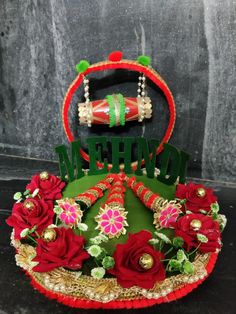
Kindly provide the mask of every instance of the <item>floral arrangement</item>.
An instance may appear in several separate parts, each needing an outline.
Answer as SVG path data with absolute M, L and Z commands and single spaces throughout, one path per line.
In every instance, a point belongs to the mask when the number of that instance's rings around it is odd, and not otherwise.
M 12 213 L 6 222 L 12 227 L 11 242 L 16 250 L 16 264 L 25 270 L 31 279 L 32 285 L 47 296 L 72 307 L 85 308 L 138 308 L 175 300 L 184 296 L 203 282 L 212 271 L 222 246 L 221 234 L 226 224 L 226 217 L 219 213 L 219 205 L 212 189 L 193 183 L 179 184 L 175 182 L 185 182 L 185 170 L 189 156 L 185 152 L 178 150 L 168 143 L 174 128 L 176 113 L 175 103 L 171 91 L 163 79 L 151 66 L 151 58 L 143 55 L 134 60 L 123 59 L 122 51 L 113 51 L 106 60 L 91 65 L 87 60 L 81 60 L 76 67 L 78 74 L 66 92 L 62 108 L 62 121 L 66 136 L 71 145 L 71 159 L 64 144 L 55 148 L 58 155 L 61 179 L 45 171 L 32 177 L 24 192 L 15 192 Z M 169 119 L 167 128 L 161 141 L 147 141 L 143 138 L 115 138 L 97 137 L 88 139 L 88 152 L 84 151 L 79 140 L 75 139 L 69 123 L 69 111 L 73 97 L 79 87 L 83 86 L 85 102 L 78 105 L 79 123 L 91 127 L 95 124 L 104 125 L 124 127 L 130 120 L 141 122 L 152 117 L 152 101 L 148 96 L 147 81 L 149 80 L 162 91 L 166 99 L 169 111 Z M 107 95 L 103 100 L 90 100 L 90 74 L 107 70 L 128 69 L 138 73 L 137 92 L 136 97 L 127 97 L 120 94 Z M 130 234 L 129 229 L 133 222 L 125 201 L 125 194 L 127 189 L 131 190 L 144 206 L 152 212 L 153 224 L 148 228 Z M 108 174 L 106 178 L 80 194 L 69 198 L 63 196 L 63 190 L 66 186 L 64 179 L 70 182 L 82 178 L 83 172 L 81 158 L 89 163 L 89 176 L 121 170 L 120 174 Z M 156 173 L 163 184 L 169 185 L 176 184 L 176 191 L 173 199 L 167 200 L 147 187 L 134 176 L 128 177 L 125 173 L 126 169 L 140 175 L 146 172 L 148 178 L 153 178 Z M 171 154 L 178 165 L 173 174 L 169 176 L 167 166 L 161 167 L 160 171 L 154 168 L 155 161 L 152 157 L 163 151 L 167 164 Z M 112 158 L 112 165 L 105 161 L 101 148 L 109 148 L 108 144 L 118 148 L 110 153 L 122 156 L 124 164 L 119 163 L 119 158 Z M 85 214 L 98 200 L 104 197 L 104 201 L 94 216 L 92 225 Z M 138 161 L 132 161 L 132 144 L 137 144 Z M 125 152 L 119 152 L 120 143 L 124 146 Z M 76 169 L 72 166 L 76 160 Z
M 139 294 L 148 299 L 157 299 L 166 296 L 174 290 L 173 286 L 161 287 L 171 278 L 182 278 L 182 283 L 191 283 L 207 276 L 205 262 L 209 260 L 210 254 L 217 254 L 222 247 L 221 234 L 226 224 L 226 219 L 224 215 L 219 214 L 219 207 L 216 197 L 211 189 L 199 184 L 177 184 L 174 200 L 160 203 L 161 197 L 153 193 L 133 178 L 128 178 L 124 175 L 108 175 L 109 181 L 113 181 L 113 185 L 106 182 L 105 186 L 109 189 L 107 200 L 95 219 L 98 225 L 98 235 L 86 240 L 84 234 L 89 232 L 89 227 L 83 221 L 83 212 L 81 204 L 82 197 L 78 196 L 74 198 L 63 198 L 62 191 L 66 184 L 57 177 L 46 172 L 42 172 L 38 175 L 33 176 L 24 193 L 18 192 L 14 195 L 15 203 L 13 207 L 11 216 L 6 221 L 9 226 L 13 227 L 12 242 L 17 249 L 16 258 L 17 264 L 24 269 L 33 277 L 42 276 L 47 289 L 63 293 L 67 290 L 65 285 L 50 284 L 49 278 L 55 276 L 57 270 L 72 274 L 71 281 L 87 278 L 89 287 L 84 291 L 84 298 L 98 302 L 107 303 L 130 291 L 131 295 Z M 106 243 L 112 238 L 124 235 L 128 226 L 124 203 L 125 183 L 130 187 L 143 203 L 147 204 L 147 194 L 160 205 L 153 214 L 156 231 L 142 230 L 133 234 L 129 233 L 126 242 L 117 244 L 112 255 L 107 254 Z M 98 198 L 103 196 L 104 186 L 104 181 L 82 194 L 92 197 L 93 204 Z M 90 285 L 90 280 L 95 280 L 95 287 Z M 200 268 L 198 261 L 205 257 Z M 105 286 L 99 290 L 100 281 Z M 113 286 L 109 285 L 113 279 Z

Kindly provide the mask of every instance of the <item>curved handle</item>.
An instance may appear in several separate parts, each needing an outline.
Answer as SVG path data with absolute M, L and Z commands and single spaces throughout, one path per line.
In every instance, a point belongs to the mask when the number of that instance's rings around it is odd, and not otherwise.
M 163 91 L 164 94 L 168 103 L 169 111 L 169 122 L 164 136 L 161 142 L 156 151 L 156 154 L 159 154 L 163 149 L 163 144 L 169 140 L 173 131 L 176 116 L 176 112 L 174 100 L 171 92 L 164 80 L 161 77 L 155 70 L 149 67 L 143 66 L 136 61 L 126 60 L 116 62 L 108 61 L 100 62 L 90 66 L 87 70 L 77 76 L 68 89 L 65 96 L 62 109 L 62 116 L 63 126 L 68 140 L 71 142 L 75 140 L 69 125 L 69 121 L 68 114 L 72 98 L 77 89 L 79 88 L 83 81 L 83 76 L 92 73 L 106 70 L 119 69 L 127 69 L 132 71 L 136 71 L 144 74 L 148 78 Z M 81 155 L 86 161 L 90 161 L 89 155 L 82 149 L 80 151 Z M 134 171 L 137 167 L 137 161 L 132 162 L 132 168 Z M 101 168 L 104 167 L 102 163 L 97 162 L 97 166 Z M 109 164 L 107 168 L 112 169 L 112 164 Z M 122 170 L 124 166 L 122 163 L 119 168 Z M 142 165 L 144 165 L 144 160 L 142 160 Z M 150 158 L 152 158 L 152 154 L 150 154 Z

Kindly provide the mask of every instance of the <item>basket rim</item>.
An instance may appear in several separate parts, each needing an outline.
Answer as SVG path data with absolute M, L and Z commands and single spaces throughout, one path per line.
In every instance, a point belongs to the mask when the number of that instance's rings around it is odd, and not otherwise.
M 97 301 L 78 298 L 71 296 L 65 295 L 48 289 L 39 283 L 33 274 L 26 270 L 25 271 L 26 275 L 30 277 L 31 281 L 31 285 L 41 293 L 45 295 L 48 298 L 57 300 L 58 302 L 68 306 L 76 308 L 91 309 L 119 309 L 142 308 L 164 303 L 170 302 L 181 298 L 185 296 L 191 292 L 206 280 L 213 270 L 218 257 L 218 253 L 211 253 L 207 264 L 205 268 L 206 270 L 206 274 L 204 278 L 200 279 L 195 282 L 191 283 L 186 283 L 184 286 L 169 293 L 165 296 L 161 296 L 160 298 L 156 299 L 144 297 L 139 297 L 135 299 L 131 300 L 120 300 L 118 299 L 105 303 Z

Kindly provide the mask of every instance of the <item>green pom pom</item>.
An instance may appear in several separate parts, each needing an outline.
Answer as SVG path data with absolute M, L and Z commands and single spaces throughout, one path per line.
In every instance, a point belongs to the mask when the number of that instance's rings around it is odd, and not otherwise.
M 90 65 L 88 61 L 86 60 L 81 60 L 76 66 L 76 70 L 78 73 L 82 73 L 85 72 Z
M 112 268 L 115 264 L 114 258 L 110 256 L 105 256 L 102 261 L 102 264 L 103 268 L 107 269 Z
M 140 55 L 142 56 L 139 56 L 137 60 L 138 62 L 139 63 L 143 65 L 144 66 L 148 66 L 151 62 L 151 58 L 145 55 Z

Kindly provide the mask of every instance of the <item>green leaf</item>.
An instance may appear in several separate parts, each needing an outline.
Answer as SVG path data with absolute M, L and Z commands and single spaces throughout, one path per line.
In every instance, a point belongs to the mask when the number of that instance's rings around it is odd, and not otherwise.
M 113 268 L 114 264 L 115 266 L 115 261 L 113 257 L 109 256 L 105 256 L 102 261 L 102 266 L 106 269 Z
M 39 188 L 36 188 L 32 194 L 32 197 L 35 197 L 39 192 Z
M 23 194 L 25 196 L 29 194 L 30 192 L 31 191 L 27 189 Z
M 93 268 L 91 271 L 91 275 L 93 278 L 100 279 L 104 277 L 105 273 L 105 269 L 102 267 L 95 267 L 97 268 Z
M 108 242 L 109 238 L 105 235 L 103 234 L 99 234 L 98 236 L 101 240 L 103 242 Z
M 63 209 L 61 207 L 57 206 L 56 205 L 53 209 L 54 213 L 58 215 L 62 213 Z
M 101 252 L 96 259 L 100 261 L 103 260 L 103 259 L 107 254 L 106 250 L 105 250 L 103 247 Z
M 102 242 L 101 238 L 99 236 L 95 236 L 95 237 L 89 239 L 89 243 L 95 245 L 101 244 Z
M 159 239 L 158 239 L 153 238 L 148 241 L 151 245 L 159 244 L 158 243 L 160 242 Z
M 182 237 L 174 237 L 172 242 L 174 247 L 177 248 L 183 247 L 184 241 Z
M 37 225 L 34 226 L 34 227 L 29 230 L 29 234 L 34 233 L 37 228 Z
M 88 225 L 84 223 L 78 223 L 77 225 L 79 230 L 83 231 L 84 232 L 88 230 Z
M 167 244 L 171 244 L 171 240 L 163 233 L 159 232 L 154 231 L 156 232 L 154 232 L 157 237 L 161 239 L 161 240 Z
M 185 261 L 183 267 L 183 272 L 186 274 L 193 274 L 194 272 L 194 265 L 189 261 Z
M 211 209 L 214 214 L 217 214 L 219 212 L 220 208 L 219 209 L 219 205 L 216 201 L 216 203 L 211 204 Z
M 197 236 L 198 241 L 202 243 L 207 243 L 208 241 L 208 239 L 205 235 L 198 233 Z
M 221 233 L 223 231 L 227 223 L 227 219 L 225 215 L 220 214 L 219 216 L 218 214 L 218 221 L 220 225 L 220 227 Z
M 13 197 L 13 199 L 17 201 L 21 199 L 22 197 L 22 193 L 20 192 L 16 192 Z
M 29 228 L 26 228 L 22 230 L 20 234 L 21 238 L 22 238 L 26 237 L 29 233 Z
M 179 261 L 175 259 L 171 259 L 169 263 L 169 271 L 175 270 L 173 271 L 180 270 L 182 267 L 182 263 Z
M 192 214 L 192 212 L 188 210 L 186 210 L 186 214 Z
M 181 262 L 181 263 L 186 260 L 188 260 L 188 259 L 184 251 L 180 249 L 177 251 L 177 260 Z
M 212 218 L 213 220 L 217 220 L 218 216 L 218 214 L 217 213 L 213 213 Z
M 100 246 L 96 245 L 94 245 L 90 246 L 87 250 L 87 252 L 88 252 L 90 256 L 97 258 L 101 253 L 102 252 L 102 248 Z

